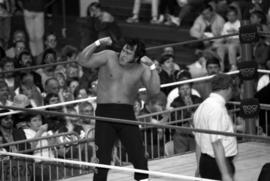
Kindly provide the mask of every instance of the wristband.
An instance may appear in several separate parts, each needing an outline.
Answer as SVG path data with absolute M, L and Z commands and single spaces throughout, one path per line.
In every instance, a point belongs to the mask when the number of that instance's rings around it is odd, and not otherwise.
M 155 70 L 157 68 L 155 64 L 153 64 L 150 66 L 150 70 Z
M 99 40 L 97 40 L 94 42 L 97 47 L 99 47 L 101 44 Z

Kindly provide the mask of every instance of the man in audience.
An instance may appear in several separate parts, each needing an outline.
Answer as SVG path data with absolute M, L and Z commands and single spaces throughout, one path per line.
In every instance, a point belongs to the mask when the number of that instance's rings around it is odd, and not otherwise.
M 237 53 L 241 52 L 240 51 L 240 44 L 238 36 L 232 36 L 221 40 L 220 44 L 217 44 L 217 52 L 219 56 L 221 59 L 221 68 L 223 72 L 225 68 L 224 62 L 225 58 L 226 51 L 227 53 L 228 51 L 228 57 L 230 66 L 230 70 L 236 70 L 237 68 Z M 228 11 L 227 12 L 227 17 L 228 21 L 225 23 L 222 31 L 222 35 L 226 35 L 236 33 L 240 32 L 239 31 L 240 25 L 240 21 L 238 18 L 238 13 L 237 9 L 233 7 L 229 7 Z
M 196 39 L 212 38 L 213 37 L 220 36 L 225 22 L 223 18 L 218 14 L 217 14 L 212 6 L 208 4 L 204 6 L 200 16 L 197 17 L 192 26 L 190 30 L 190 36 Z M 207 48 L 211 47 L 212 43 L 213 42 L 205 41 L 204 40 L 203 45 L 199 45 L 206 48 Z
M 35 71 L 41 76 L 42 82 L 43 88 L 44 86 L 44 85 L 47 79 L 54 77 L 54 75 L 56 67 L 54 66 L 50 66 L 42 68 L 41 68 Z M 47 64 L 56 63 L 57 60 L 56 53 L 53 49 L 48 49 L 44 52 L 42 60 L 42 64 Z
M 211 91 L 211 84 L 209 80 L 204 80 L 206 81 L 201 81 L 194 84 L 194 89 L 196 89 L 199 93 L 200 94 L 202 99 L 204 100 L 205 99 L 208 97 Z M 213 75 L 214 75 L 221 72 L 221 68 L 219 59 L 215 57 L 212 58 L 207 60 L 206 67 L 208 76 Z
M 179 96 L 174 99 L 170 105 L 173 108 L 185 107 L 190 106 L 189 108 L 185 108 L 182 110 L 177 111 L 176 114 L 173 114 L 175 121 L 180 120 L 188 118 L 192 118 L 193 114 L 195 110 L 195 107 L 192 107 L 193 105 L 198 104 L 202 102 L 201 98 L 193 94 L 192 93 L 192 83 L 188 83 L 186 84 L 182 84 L 178 86 L 179 94 Z M 186 133 L 180 130 L 175 130 L 174 134 L 173 135 L 174 149 L 174 153 L 177 154 L 195 150 L 195 142 L 193 134 L 189 133 Z M 180 74 L 178 78 L 179 81 L 190 79 L 192 77 L 186 73 L 182 73 L 182 75 Z M 176 125 L 187 127 L 191 127 L 191 124 L 192 125 L 190 121 L 187 121 L 179 123 Z
M 10 143 L 15 141 L 24 140 L 26 139 L 23 130 L 14 128 L 14 121 L 11 115 L 6 115 L 8 116 L 1 116 L 0 119 L 0 134 L 2 135 L 3 139 L 3 143 Z M 19 145 L 15 145 L 9 146 L 8 148 L 4 148 L 9 152 L 16 152 L 25 150 L 30 148 L 28 144 L 17 144 Z M 1 109 L 0 112 L 0 114 L 10 112 L 9 110 L 5 109 Z
M 10 106 L 12 104 L 11 99 L 12 95 L 11 97 L 12 94 L 11 94 L 7 84 L 3 79 L 0 79 L 0 105 L 6 106 Z
M 59 90 L 60 88 L 58 80 L 55 78 L 50 78 L 46 80 L 45 85 L 45 92 L 46 94 L 53 93 L 58 95 L 59 94 Z
M 8 72 L 10 73 L 5 73 L 4 76 L 4 80 L 8 86 L 9 90 L 12 92 L 16 91 L 15 90 L 19 85 L 19 84 L 18 80 L 15 79 L 15 73 L 13 72 Z M 2 61 L 2 67 L 3 71 L 12 71 L 16 68 L 14 66 L 14 61 L 12 59 L 6 58 L 3 60 Z
M 160 80 L 161 84 L 171 83 L 175 81 L 175 71 L 180 69 L 178 65 L 178 67 L 176 67 L 174 61 L 174 57 L 173 55 L 165 54 L 166 55 L 162 55 L 162 57 L 160 59 L 159 63 L 161 67 L 161 72 L 159 72 Z M 163 91 L 167 96 L 169 93 L 172 89 L 172 87 L 165 87 L 167 88 L 162 88 L 161 91 Z

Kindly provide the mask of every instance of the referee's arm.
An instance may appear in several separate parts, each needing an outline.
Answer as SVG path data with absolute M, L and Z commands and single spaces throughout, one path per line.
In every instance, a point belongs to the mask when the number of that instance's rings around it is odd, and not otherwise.
M 215 156 L 216 161 L 218 166 L 221 173 L 222 179 L 222 181 L 233 181 L 233 179 L 228 168 L 228 164 L 225 157 L 225 151 L 220 138 L 214 142 L 212 144 Z

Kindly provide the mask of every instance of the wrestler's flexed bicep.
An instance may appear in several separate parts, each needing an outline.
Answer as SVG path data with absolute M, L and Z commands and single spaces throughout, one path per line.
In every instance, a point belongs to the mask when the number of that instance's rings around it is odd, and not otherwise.
M 79 61 L 78 59 L 79 64 L 83 66 L 83 67 L 92 68 L 98 68 L 107 64 L 107 63 L 110 58 L 111 57 L 115 56 L 115 52 L 114 52 L 110 50 L 106 50 L 96 53 L 94 53 L 90 56 L 89 57 L 84 55 L 81 53 L 79 56 Z

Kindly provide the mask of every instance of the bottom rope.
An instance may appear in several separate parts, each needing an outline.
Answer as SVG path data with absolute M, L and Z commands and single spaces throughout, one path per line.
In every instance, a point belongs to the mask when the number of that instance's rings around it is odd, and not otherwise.
M 53 158 L 37 156 L 22 154 L 18 153 L 4 152 L 0 151 L 0 155 L 12 156 L 17 157 L 27 158 L 34 159 L 38 159 L 46 161 L 55 162 L 59 162 L 64 163 L 81 165 L 86 166 L 102 168 L 108 169 L 117 170 L 125 172 L 129 172 L 134 173 L 134 172 L 139 173 L 162 177 L 178 179 L 183 179 L 195 181 L 216 181 L 214 180 L 201 178 L 189 176 L 179 175 L 167 173 L 159 172 L 155 171 L 151 171 L 145 170 L 122 167 L 110 165 L 101 164 L 93 163 L 78 161 L 62 159 L 57 158 Z

